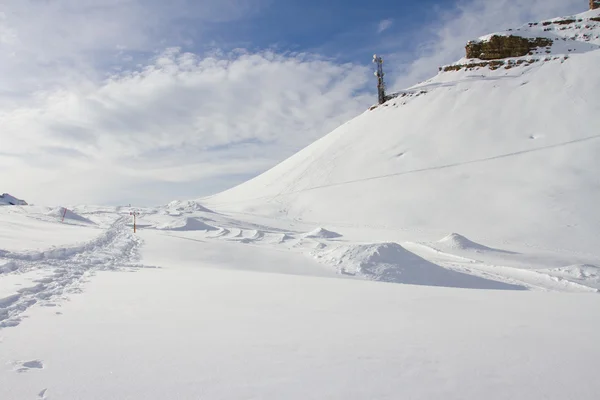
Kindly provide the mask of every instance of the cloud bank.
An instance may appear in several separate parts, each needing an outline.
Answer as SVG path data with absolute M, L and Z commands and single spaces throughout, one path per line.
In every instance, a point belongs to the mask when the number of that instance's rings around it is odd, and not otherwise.
M 171 195 L 163 192 L 164 184 L 180 183 L 193 185 L 186 194 L 190 196 L 208 193 L 201 181 L 212 179 L 211 190 L 215 187 L 215 180 L 224 179 L 223 187 L 229 184 L 227 176 L 247 177 L 265 169 L 344 122 L 365 108 L 371 100 L 360 93 L 369 79 L 369 68 L 348 64 L 340 65 L 313 55 L 239 52 L 201 57 L 175 49 L 168 49 L 143 69 L 117 74 L 98 84 L 90 82 L 73 87 L 38 94 L 34 106 L 18 108 L 0 113 L 0 124 L 3 128 L 0 162 L 14 173 L 4 175 L 2 184 L 14 187 L 14 192 L 27 198 L 43 191 L 45 201 L 100 202 L 115 201 L 115 192 L 128 192 L 117 196 L 120 202 L 139 202 L 168 201 Z M 136 196 L 136 187 L 149 188 L 153 182 L 156 190 L 143 199 Z

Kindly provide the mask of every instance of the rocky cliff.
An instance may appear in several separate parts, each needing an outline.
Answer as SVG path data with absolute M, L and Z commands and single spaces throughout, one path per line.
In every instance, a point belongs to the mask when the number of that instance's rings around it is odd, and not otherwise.
M 440 71 L 457 71 L 463 69 L 471 70 L 481 68 L 488 68 L 493 70 L 501 68 L 510 69 L 514 67 L 530 65 L 537 62 L 557 61 L 566 62 L 571 54 L 583 53 L 600 48 L 600 9 L 600 0 L 592 0 L 590 6 L 594 9 L 580 14 L 538 22 L 531 22 L 519 28 L 491 34 L 469 42 L 466 46 L 466 57 L 454 64 L 440 67 Z

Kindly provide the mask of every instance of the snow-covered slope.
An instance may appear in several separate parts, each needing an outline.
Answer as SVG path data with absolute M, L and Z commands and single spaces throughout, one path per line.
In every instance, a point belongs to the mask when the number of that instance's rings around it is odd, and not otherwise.
M 600 99 L 599 48 L 600 20 L 600 9 L 557 20 L 576 22 L 526 25 L 518 30 L 504 32 L 525 37 L 552 37 L 557 40 L 547 49 L 536 50 L 537 54 L 516 58 L 510 68 L 473 67 L 441 72 L 435 77 L 402 93 L 382 106 L 363 113 L 265 173 L 239 186 L 201 201 L 211 209 L 253 213 L 313 221 L 323 226 L 341 224 L 358 227 L 386 227 L 403 233 L 408 238 L 437 241 L 452 231 L 491 246 L 514 249 L 519 246 L 597 254 L 600 241 L 600 179 L 597 174 L 600 169 Z M 520 59 L 534 59 L 539 61 L 517 63 Z

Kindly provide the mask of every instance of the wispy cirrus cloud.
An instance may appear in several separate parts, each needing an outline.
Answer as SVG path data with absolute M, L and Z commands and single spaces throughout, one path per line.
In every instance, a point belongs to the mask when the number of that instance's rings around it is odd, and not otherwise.
M 117 74 L 98 84 L 91 83 L 38 95 L 37 105 L 0 113 L 3 152 L 22 156 L 17 168 L 31 171 L 30 179 L 22 181 L 17 174 L 5 180 L 25 197 L 34 197 L 42 190 L 48 202 L 66 201 L 60 188 L 71 185 L 78 188 L 68 195 L 74 202 L 107 201 L 127 197 L 110 190 L 110 186 L 133 187 L 156 182 L 156 189 L 149 198 L 164 201 L 170 198 L 168 193 L 161 193 L 161 183 L 196 182 L 197 186 L 189 188 L 189 196 L 208 194 L 200 182 L 204 180 L 218 180 L 229 175 L 253 175 L 267 168 L 366 108 L 371 98 L 356 93 L 363 90 L 369 76 L 369 68 L 348 64 L 340 65 L 314 55 L 303 54 L 249 53 L 244 51 L 203 57 L 169 48 L 143 69 Z M 55 175 L 54 179 L 47 177 L 52 170 Z M 131 183 L 116 185 L 120 181 Z
M 377 33 L 381 33 L 389 29 L 393 24 L 393 20 L 391 19 L 383 19 L 378 25 Z

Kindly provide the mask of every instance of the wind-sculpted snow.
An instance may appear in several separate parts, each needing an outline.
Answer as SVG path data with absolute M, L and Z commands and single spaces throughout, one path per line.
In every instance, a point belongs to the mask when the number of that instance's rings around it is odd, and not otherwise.
M 18 264 L 14 261 L 9 261 L 2 264 L 0 264 L 0 274 L 12 272 L 18 269 Z
M 339 269 L 340 273 L 358 276 L 379 281 L 418 285 L 486 289 L 521 290 L 527 289 L 522 286 L 508 284 L 461 273 L 443 268 L 408 251 L 396 243 L 376 243 L 378 244 L 344 245 L 318 253 L 317 257 L 324 262 L 334 266 Z
M 343 236 L 338 233 L 319 227 L 305 235 L 306 238 L 313 238 L 330 239 L 337 238 Z
M 165 209 L 170 212 L 182 212 L 186 213 L 193 212 L 203 212 L 212 213 L 212 211 L 195 201 L 177 201 L 179 200 L 170 202 Z
M 68 209 L 61 207 L 56 207 L 49 211 L 46 215 L 50 216 L 62 221 L 63 219 L 68 222 L 71 221 L 80 223 L 91 224 L 95 223 L 89 219 L 82 216 Z
M 572 265 L 558 268 L 541 270 L 539 272 L 548 274 L 560 279 L 576 282 L 589 287 L 593 287 L 600 291 L 600 266 L 585 264 L 583 265 Z
M 17 293 L 4 298 L 0 300 L 0 328 L 15 326 L 21 322 L 21 314 L 33 305 L 38 303 L 49 306 L 62 299 L 70 293 L 75 293 L 81 290 L 81 283 L 96 271 L 103 270 L 113 270 L 123 268 L 141 267 L 136 262 L 138 258 L 138 249 L 142 241 L 136 236 L 135 237 L 126 225 L 126 218 L 121 218 L 96 239 L 86 243 L 69 247 L 57 247 L 43 251 L 15 252 L 0 250 L 0 259 L 9 260 L 0 269 L 9 273 L 24 273 L 36 270 L 48 271 L 48 275 L 44 278 L 36 280 L 34 286 L 19 289 Z
M 181 218 L 177 218 L 172 221 L 157 225 L 156 229 L 162 230 L 183 231 L 215 231 L 219 229 L 212 226 L 196 218 L 190 217 L 183 217 Z
M 464 250 L 468 251 L 481 252 L 497 252 L 512 253 L 507 251 L 488 247 L 474 242 L 465 237 L 461 235 L 456 233 L 452 233 L 439 241 L 438 243 L 441 247 L 449 249 Z

